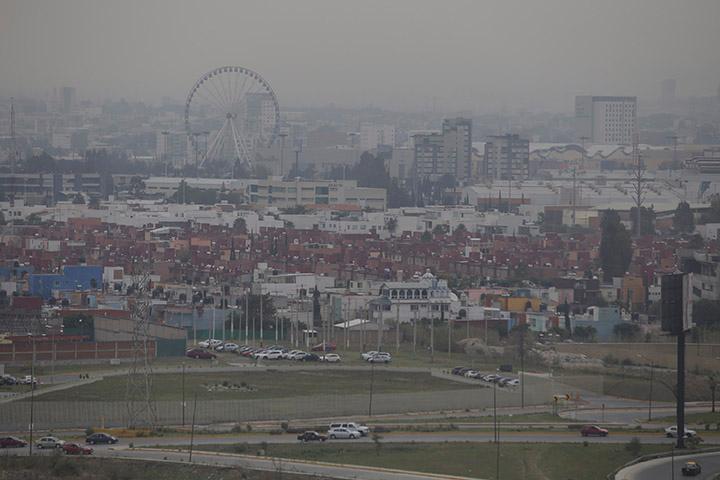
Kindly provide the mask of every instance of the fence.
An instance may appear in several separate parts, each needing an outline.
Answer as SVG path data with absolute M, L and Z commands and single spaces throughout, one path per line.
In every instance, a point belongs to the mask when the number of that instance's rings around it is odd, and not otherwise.
M 196 423 L 201 424 L 263 420 L 281 420 L 326 417 L 336 417 L 369 414 L 370 393 L 346 395 L 322 395 L 265 399 L 203 401 L 197 402 Z M 372 414 L 382 414 L 489 408 L 493 406 L 493 388 L 478 387 L 459 390 L 389 394 L 375 394 L 372 398 Z M 108 427 L 125 426 L 127 418 L 125 403 L 120 401 L 96 402 L 82 402 L 60 401 L 54 402 L 34 401 L 34 425 L 37 430 L 82 427 Z M 0 408 L 0 431 L 28 429 L 30 414 L 30 403 L 26 400 L 3 404 Z M 157 401 L 158 425 L 178 425 L 182 423 L 183 411 L 181 401 Z M 525 405 L 547 404 L 552 395 L 550 385 L 537 379 L 528 379 L 525 389 Z M 521 406 L 520 391 L 497 388 L 497 403 L 498 407 Z M 187 402 L 185 410 L 185 423 L 189 424 L 192 414 L 193 400 Z

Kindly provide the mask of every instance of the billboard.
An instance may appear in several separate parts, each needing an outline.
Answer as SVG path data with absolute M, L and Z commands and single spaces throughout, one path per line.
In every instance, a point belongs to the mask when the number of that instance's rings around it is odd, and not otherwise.
M 670 274 L 661 277 L 661 321 L 662 331 L 675 335 L 692 328 L 692 274 Z

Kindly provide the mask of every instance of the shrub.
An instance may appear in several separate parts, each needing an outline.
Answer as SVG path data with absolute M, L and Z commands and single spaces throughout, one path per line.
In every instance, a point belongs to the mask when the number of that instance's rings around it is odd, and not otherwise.
M 286 421 L 282 422 L 281 421 L 280 427 L 283 431 L 287 432 L 289 428 L 289 423 Z
M 252 429 L 252 425 L 248 423 L 247 425 L 246 423 L 246 430 L 247 432 L 251 432 L 253 428 Z
M 637 457 L 640 453 L 642 449 L 642 446 L 640 441 L 637 437 L 633 437 L 625 446 L 625 450 L 629 452 L 633 457 Z

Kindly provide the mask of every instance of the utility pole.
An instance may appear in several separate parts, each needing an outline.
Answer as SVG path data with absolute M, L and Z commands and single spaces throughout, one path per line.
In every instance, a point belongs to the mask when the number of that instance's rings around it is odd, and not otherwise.
M 29 455 L 32 456 L 33 450 L 33 442 L 34 420 L 34 401 L 35 379 L 34 373 L 35 353 L 35 340 L 31 333 L 32 346 L 31 367 L 31 379 L 30 386 L 31 390 L 30 407 L 29 439 Z
M 194 402 L 192 418 L 191 435 L 190 440 L 189 459 L 189 463 L 193 462 L 192 461 L 192 457 L 194 441 L 194 434 L 196 417 L 197 399 L 197 393 L 195 393 L 194 398 Z
M 181 379 L 182 389 L 182 425 L 184 428 L 185 424 L 185 411 L 186 407 L 185 396 L 185 364 L 183 361 L 182 366 L 182 375 Z
M 280 166 L 280 170 L 279 173 L 281 177 L 284 177 L 284 156 L 285 144 L 285 140 L 288 135 L 286 132 L 282 132 L 277 135 L 281 138 Z
M 670 169 L 668 169 L 668 177 L 671 177 L 673 169 L 676 167 L 677 163 L 677 153 L 678 141 L 679 137 L 676 135 L 670 135 L 672 136 L 667 136 L 666 139 L 671 140 L 672 140 L 673 144 L 673 149 L 672 164 Z

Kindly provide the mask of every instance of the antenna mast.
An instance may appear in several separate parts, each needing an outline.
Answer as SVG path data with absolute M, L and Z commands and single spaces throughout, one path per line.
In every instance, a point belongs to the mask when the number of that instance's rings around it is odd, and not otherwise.
M 15 167 L 17 160 L 17 150 L 15 116 L 14 98 L 11 96 L 10 115 L 10 131 L 11 147 L 9 159 L 10 161 L 11 174 L 15 174 Z

